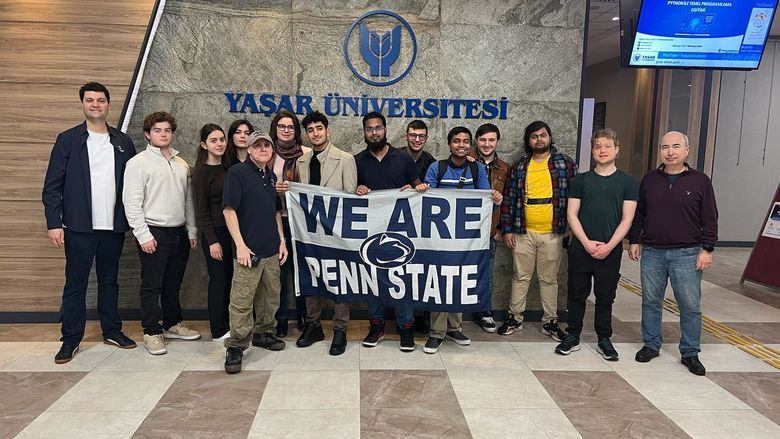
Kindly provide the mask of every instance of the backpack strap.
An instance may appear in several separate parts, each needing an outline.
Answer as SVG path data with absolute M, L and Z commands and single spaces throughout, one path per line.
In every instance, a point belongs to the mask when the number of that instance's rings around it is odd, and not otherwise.
M 472 177 L 474 189 L 478 189 L 478 165 L 476 161 L 472 161 L 468 163 L 471 170 Z
M 440 184 L 446 172 L 448 166 L 447 161 L 448 160 L 438 160 L 438 171 L 437 178 L 436 183 L 437 181 L 436 188 L 440 187 Z

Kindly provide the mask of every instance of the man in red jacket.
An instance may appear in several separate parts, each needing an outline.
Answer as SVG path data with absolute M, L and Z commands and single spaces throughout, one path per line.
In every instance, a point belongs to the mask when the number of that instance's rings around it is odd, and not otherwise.
M 662 307 L 667 281 L 671 280 L 674 296 L 680 310 L 680 325 L 682 335 L 679 346 L 681 361 L 694 375 L 705 375 L 705 368 L 699 360 L 701 327 L 701 312 L 700 307 L 702 271 L 711 267 L 714 248 L 717 241 L 717 209 L 713 187 L 708 176 L 693 169 L 685 162 L 690 150 L 688 138 L 684 133 L 672 131 L 662 137 L 660 147 L 662 162 L 658 169 L 648 172 L 642 179 L 637 210 L 629 235 L 631 260 L 639 260 L 641 239 L 642 327 L 644 346 L 635 356 L 637 362 L 647 362 L 658 356 L 662 344 L 661 327 Z

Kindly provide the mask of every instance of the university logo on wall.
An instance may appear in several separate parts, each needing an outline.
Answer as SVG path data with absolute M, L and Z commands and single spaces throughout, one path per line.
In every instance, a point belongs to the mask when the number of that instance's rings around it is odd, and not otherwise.
M 410 72 L 415 62 L 417 51 L 416 37 L 409 23 L 398 14 L 385 10 L 377 10 L 365 13 L 352 23 L 346 33 L 344 43 L 344 55 L 346 64 L 357 78 L 368 84 L 378 86 L 385 86 L 393 84 L 399 81 Z

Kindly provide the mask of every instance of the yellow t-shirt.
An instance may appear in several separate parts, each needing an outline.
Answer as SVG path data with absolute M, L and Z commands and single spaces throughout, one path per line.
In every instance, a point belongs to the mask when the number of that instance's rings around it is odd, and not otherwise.
M 538 163 L 532 159 L 527 169 L 526 178 L 526 190 L 524 203 L 526 224 L 527 230 L 540 234 L 548 234 L 552 233 L 553 206 L 551 200 L 553 193 L 551 178 L 548 167 L 549 156 L 544 162 Z M 537 201 L 529 204 L 529 199 Z M 535 204 L 541 202 L 545 204 Z

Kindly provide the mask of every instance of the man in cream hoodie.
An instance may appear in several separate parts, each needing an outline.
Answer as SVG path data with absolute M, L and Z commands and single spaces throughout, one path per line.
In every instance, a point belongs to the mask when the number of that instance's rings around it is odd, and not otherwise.
M 192 340 L 200 338 L 200 334 L 186 326 L 182 321 L 179 293 L 190 251 L 198 246 L 189 166 L 171 146 L 177 122 L 168 112 L 154 112 L 146 117 L 143 124 L 144 134 L 149 143 L 146 149 L 128 161 L 124 178 L 123 201 L 128 222 L 138 243 L 141 266 L 141 278 L 140 297 L 144 342 L 148 351 L 155 356 L 167 353 L 163 338 L 173 338 Z

